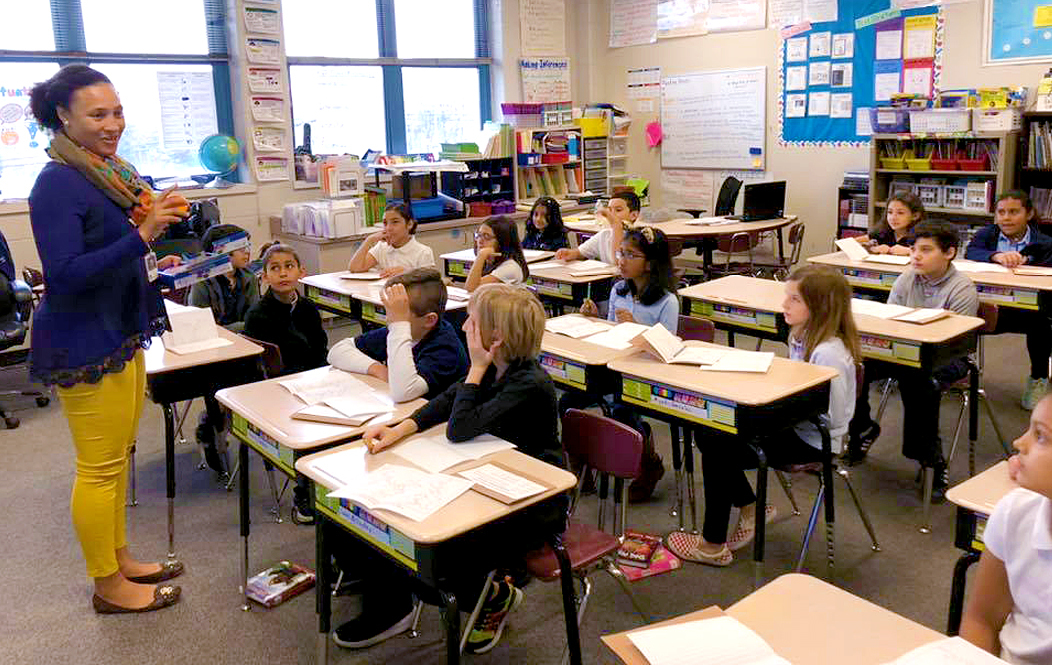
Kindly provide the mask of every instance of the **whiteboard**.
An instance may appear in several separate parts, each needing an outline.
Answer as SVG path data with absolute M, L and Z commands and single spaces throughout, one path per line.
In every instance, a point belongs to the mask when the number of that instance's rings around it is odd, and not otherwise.
M 765 124 L 766 66 L 746 69 L 711 71 L 667 77 L 662 80 L 661 120 L 663 133 L 661 148 L 662 168 L 712 168 L 761 170 L 765 168 Z

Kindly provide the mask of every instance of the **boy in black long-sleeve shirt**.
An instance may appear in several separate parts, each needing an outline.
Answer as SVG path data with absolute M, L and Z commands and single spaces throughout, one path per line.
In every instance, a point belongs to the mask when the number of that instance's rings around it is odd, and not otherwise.
M 493 434 L 515 444 L 520 451 L 550 463 L 563 467 L 563 452 L 557 429 L 557 403 L 554 385 L 537 360 L 544 328 L 544 310 L 534 295 L 522 289 L 502 284 L 487 284 L 473 292 L 464 329 L 467 335 L 470 366 L 467 377 L 445 390 L 397 426 L 374 426 L 362 434 L 370 452 L 378 452 L 415 433 L 447 421 L 446 435 L 451 442 L 464 442 L 482 434 Z M 411 580 L 401 571 L 363 546 L 348 545 L 346 557 L 354 556 L 360 570 L 369 555 L 361 615 L 333 632 L 336 644 L 350 648 L 365 648 L 407 630 L 412 621 Z M 518 558 L 543 544 L 547 535 L 564 529 L 565 506 L 551 501 L 521 511 L 505 525 L 509 538 L 501 544 L 508 554 Z M 471 653 L 487 652 L 497 644 L 509 612 L 521 602 L 524 594 L 507 579 L 494 582 L 465 647 Z M 465 570 L 457 587 L 461 607 L 471 607 L 483 578 Z M 508 542 L 521 544 L 520 552 L 510 552 Z

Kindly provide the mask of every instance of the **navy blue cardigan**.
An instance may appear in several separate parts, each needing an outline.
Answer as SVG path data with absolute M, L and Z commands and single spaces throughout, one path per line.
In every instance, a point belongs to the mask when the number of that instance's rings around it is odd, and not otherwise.
M 122 209 L 73 168 L 52 161 L 43 168 L 34 185 L 29 200 L 32 229 L 42 265 L 46 294 L 34 314 L 31 337 L 30 374 L 42 383 L 69 386 L 82 382 L 97 383 L 106 372 L 119 372 L 134 353 L 168 325 L 159 288 L 149 282 L 142 258 L 150 251 Z
M 997 245 L 1001 230 L 996 224 L 989 224 L 978 231 L 968 245 L 965 254 L 965 258 L 976 261 L 991 262 L 994 254 L 998 252 Z M 1020 253 L 1029 258 L 1028 265 L 1052 265 L 1052 238 L 1038 231 L 1035 225 L 1030 224 L 1031 241 Z

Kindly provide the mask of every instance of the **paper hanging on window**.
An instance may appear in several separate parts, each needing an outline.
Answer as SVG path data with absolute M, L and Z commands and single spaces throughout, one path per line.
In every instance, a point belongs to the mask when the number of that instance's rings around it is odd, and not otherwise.
M 280 53 L 280 42 L 270 39 L 246 38 L 246 44 L 247 58 L 248 62 L 255 64 L 279 64 L 281 60 Z
M 187 149 L 196 150 L 203 139 L 218 132 L 215 96 L 211 72 L 157 72 L 157 82 L 161 113 L 161 128 L 164 148 L 168 150 Z
M 288 159 L 283 157 L 256 157 L 255 162 L 257 180 L 263 182 L 288 180 Z
M 653 43 L 657 41 L 657 0 L 611 0 L 610 9 L 610 26 L 609 47 L 614 48 Z
M 521 48 L 522 56 L 562 56 L 566 54 L 565 39 L 565 0 L 522 0 L 519 4 Z
M 520 62 L 520 67 L 523 101 L 527 103 L 562 102 L 571 100 L 571 91 L 570 64 L 568 58 L 522 58 Z
M 278 127 L 253 127 L 252 134 L 254 148 L 258 151 L 279 152 L 287 150 L 287 136 L 284 128 Z
M 275 68 L 248 68 L 248 82 L 250 91 L 256 93 L 278 93 L 283 92 L 280 69 Z
M 275 34 L 280 34 L 281 26 L 279 15 L 277 10 L 251 7 L 244 7 L 244 19 L 246 31 L 250 33 Z
M 251 112 L 254 120 L 260 122 L 283 122 L 285 119 L 285 104 L 284 99 L 277 97 L 271 97 L 253 96 L 251 99 Z

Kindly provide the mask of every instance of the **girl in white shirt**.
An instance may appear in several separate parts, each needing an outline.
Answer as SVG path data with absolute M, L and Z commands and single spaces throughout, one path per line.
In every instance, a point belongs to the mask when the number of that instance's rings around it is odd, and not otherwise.
M 383 230 L 370 235 L 362 243 L 348 265 L 348 272 L 367 272 L 378 266 L 382 279 L 410 270 L 435 266 L 434 251 L 414 238 L 417 224 L 408 205 L 404 204 L 389 204 L 386 209 L 383 218 Z
M 478 229 L 475 234 L 476 259 L 466 279 L 465 288 L 468 292 L 472 292 L 482 284 L 493 283 L 503 283 L 513 285 L 523 285 L 529 276 L 529 272 L 520 241 L 516 223 L 506 216 L 495 216 L 487 219 Z

